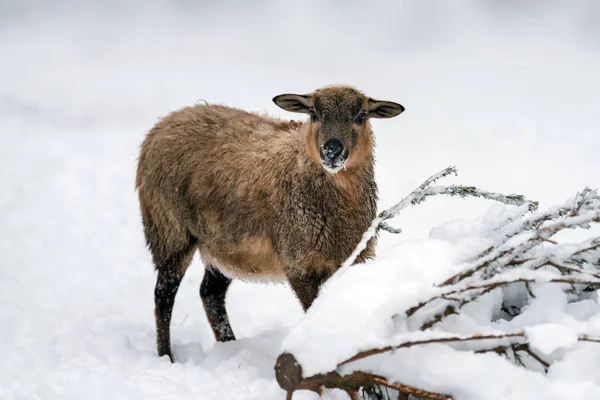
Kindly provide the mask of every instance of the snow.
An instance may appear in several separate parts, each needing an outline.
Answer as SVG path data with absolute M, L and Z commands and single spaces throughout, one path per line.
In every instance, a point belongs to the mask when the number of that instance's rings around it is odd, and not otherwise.
M 509 303 L 517 304 L 522 296 L 516 291 L 496 289 L 464 307 L 459 315 L 449 315 L 431 330 L 421 331 L 423 317 L 405 317 L 408 309 L 441 294 L 451 294 L 467 285 L 460 283 L 453 286 L 437 288 L 432 284 L 441 282 L 470 266 L 470 262 L 495 239 L 489 229 L 498 225 L 500 220 L 512 221 L 516 207 L 494 206 L 482 217 L 471 220 L 454 220 L 431 230 L 436 239 L 402 242 L 379 255 L 374 261 L 338 271 L 327 283 L 306 316 L 293 328 L 283 342 L 282 350 L 293 354 L 302 367 L 305 377 L 334 370 L 348 373 L 357 370 L 362 370 L 426 390 L 449 394 L 458 399 L 498 398 L 531 399 L 561 398 L 574 379 L 569 372 L 565 378 L 571 382 L 567 385 L 559 373 L 554 372 L 546 377 L 540 373 L 540 366 L 532 356 L 519 352 L 519 359 L 533 370 L 528 371 L 505 359 L 487 354 L 473 354 L 473 350 L 490 349 L 501 345 L 522 343 L 527 339 L 533 351 L 538 351 L 547 363 L 569 360 L 573 352 L 589 344 L 577 341 L 579 335 L 599 336 L 600 307 L 596 293 L 591 295 L 593 299 L 567 295 L 568 285 L 543 283 L 561 276 L 550 270 L 527 270 L 523 267 L 502 272 L 488 279 L 487 283 L 532 279 L 542 283 L 531 284 L 532 297 L 519 305 L 521 313 L 513 318 L 501 318 L 501 308 L 506 296 Z M 577 381 L 571 398 L 582 399 L 600 395 L 600 387 L 594 378 Z M 393 353 L 371 357 L 346 364 L 347 360 L 362 351 L 389 347 L 397 348 Z M 456 342 L 444 345 L 424 344 L 414 348 L 412 343 L 451 338 Z M 460 341 L 472 336 L 495 336 L 486 340 Z M 503 226 L 495 236 L 501 236 L 505 230 Z M 600 354 L 600 347 L 589 349 Z M 497 338 L 509 334 L 510 340 Z M 470 287 L 475 283 L 467 280 Z
M 393 356 L 382 355 L 361 360 L 341 369 L 344 374 L 356 370 L 360 370 L 383 374 L 409 385 L 452 395 L 461 400 L 495 399 L 510 400 L 535 399 L 561 400 L 566 398 L 579 400 L 598 398 L 600 388 L 590 380 L 579 380 L 545 379 L 541 374 L 513 366 L 496 354 L 476 354 L 457 350 L 441 345 L 429 345 L 431 346 L 398 350 Z
M 561 325 L 548 323 L 530 327 L 525 330 L 526 335 L 532 347 L 539 350 L 544 354 L 550 355 L 551 353 L 560 348 L 570 349 L 578 342 L 577 334 Z
M 348 4 L 332 10 L 322 3 L 230 5 L 127 1 L 108 5 L 103 2 L 17 2 L 0 3 L 0 229 L 0 399 L 284 399 L 273 375 L 274 359 L 285 349 L 294 349 L 307 372 L 324 371 L 359 348 L 421 338 L 412 323 L 394 316 L 433 292 L 432 283 L 459 269 L 461 261 L 486 245 L 485 230 L 510 209 L 480 199 L 433 198 L 387 222 L 403 229 L 402 235 L 381 234 L 377 261 L 351 268 L 328 284 L 306 317 L 287 286 L 233 283 L 226 301 L 237 342 L 215 343 L 198 295 L 203 270 L 197 256 L 181 286 L 173 313 L 172 339 L 175 364 L 156 356 L 153 310 L 154 272 L 144 243 L 134 184 L 136 160 L 143 135 L 161 115 L 202 99 L 295 119 L 269 101 L 278 93 L 308 91 L 329 83 L 350 83 L 378 98 L 400 102 L 408 110 L 396 119 L 372 122 L 377 136 L 377 172 L 382 210 L 399 201 L 431 174 L 449 165 L 458 165 L 460 175 L 443 183 L 471 184 L 502 193 L 521 193 L 546 207 L 561 202 L 586 186 L 600 187 L 598 149 L 600 145 L 598 28 L 591 17 L 597 12 L 582 5 L 550 5 L 545 12 L 488 10 L 481 6 L 438 5 L 435 11 L 420 3 L 384 2 L 381 7 Z M 408 348 L 345 366 L 374 370 L 421 388 L 455 393 L 458 399 L 598 399 L 600 354 L 595 343 L 575 343 L 552 339 L 547 342 L 554 363 L 546 375 L 514 366 L 495 354 L 474 355 L 460 344 Z M 498 320 L 502 295 L 495 291 L 464 308 L 463 314 L 436 326 L 436 335 L 463 334 L 485 327 L 490 333 L 534 328 L 543 339 L 550 323 L 574 333 L 600 333 L 598 296 L 572 299 L 557 286 L 532 286 L 537 299 L 525 305 L 525 287 L 517 285 L 501 290 L 523 313 L 514 319 Z M 565 238 L 589 237 L 599 230 L 566 232 Z M 323 398 L 346 399 L 342 391 L 327 391 Z M 296 393 L 293 399 L 315 399 L 315 393 Z
M 395 328 L 392 321 L 394 315 L 414 305 L 415 300 L 434 291 L 430 284 L 440 278 L 439 271 L 446 271 L 453 266 L 451 262 L 454 255 L 450 246 L 444 242 L 430 241 L 421 241 L 400 244 L 393 250 L 379 256 L 377 262 L 357 265 L 332 277 L 323 287 L 318 297 L 303 319 L 290 333 L 283 343 L 282 349 L 293 354 L 303 367 L 303 373 L 307 376 L 334 369 L 342 361 L 354 355 L 356 351 L 385 346 L 387 337 L 393 334 Z M 422 254 L 431 254 L 430 259 L 427 263 L 423 262 Z M 319 356 L 327 353 L 327 357 Z

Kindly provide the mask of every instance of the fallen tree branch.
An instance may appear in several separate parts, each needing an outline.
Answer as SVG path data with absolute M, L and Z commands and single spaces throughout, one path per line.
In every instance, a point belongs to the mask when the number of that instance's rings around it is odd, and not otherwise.
M 321 394 L 323 388 L 331 389 L 336 388 L 346 391 L 352 399 L 358 399 L 358 390 L 362 387 L 366 387 L 376 385 L 380 385 L 397 390 L 402 393 L 410 394 L 417 397 L 434 400 L 452 400 L 451 396 L 444 394 L 426 391 L 411 386 L 396 382 L 391 382 L 383 377 L 359 371 L 346 375 L 341 375 L 336 371 L 305 378 L 302 377 L 302 370 L 300 366 L 292 355 L 287 352 L 279 356 L 275 368 L 277 381 L 282 388 L 287 391 L 287 399 L 291 400 L 295 390 L 309 390 Z
M 291 399 L 295 390 L 309 390 L 322 394 L 322 388 L 336 388 L 344 390 L 353 398 L 361 387 L 367 387 L 375 384 L 381 385 L 420 397 L 435 400 L 452 400 L 451 396 L 444 394 L 430 392 L 395 382 L 390 382 L 385 378 L 359 371 L 343 376 L 337 371 L 306 377 L 302 376 L 302 368 L 293 355 L 288 353 L 283 353 L 278 357 L 275 368 L 276 378 L 281 388 L 288 392 L 288 399 Z M 375 355 L 410 347 L 438 343 L 475 342 L 493 340 L 508 340 L 508 344 L 497 346 L 487 350 L 483 349 L 475 352 L 493 351 L 500 354 L 506 352 L 506 348 L 510 347 L 515 351 L 524 351 L 547 369 L 550 365 L 531 350 L 524 331 L 517 331 L 501 334 L 490 334 L 458 335 L 403 342 L 395 345 L 361 352 L 338 364 L 338 368 L 353 362 Z M 576 338 L 581 341 L 600 343 L 600 337 L 593 337 L 586 335 L 580 335 Z
M 471 186 L 432 186 L 435 181 L 456 172 L 455 167 L 449 167 L 431 177 L 398 203 L 377 216 L 350 257 L 341 265 L 341 270 L 349 268 L 366 247 L 368 242 L 382 229 L 392 233 L 401 233 L 400 229 L 393 228 L 386 221 L 398 215 L 404 208 L 421 203 L 431 196 L 441 194 L 464 197 L 479 197 L 519 206 L 505 211 L 500 218 L 494 219 L 478 234 L 488 240 L 489 248 L 477 254 L 458 272 L 444 281 L 436 285 L 429 297 L 405 312 L 408 319 L 418 311 L 435 302 L 427 311 L 432 317 L 420 324 L 420 330 L 425 331 L 452 314 L 457 314 L 462 307 L 497 288 L 517 283 L 525 283 L 531 298 L 535 297 L 529 288 L 529 284 L 569 284 L 576 290 L 584 285 L 584 290 L 600 286 L 600 274 L 596 273 L 600 268 L 600 238 L 596 237 L 577 244 L 562 245 L 551 238 L 565 229 L 586 228 L 600 221 L 600 197 L 597 191 L 586 188 L 569 203 L 526 216 L 537 209 L 537 202 L 532 202 L 519 195 L 505 195 L 481 190 Z M 424 391 L 395 382 L 389 382 L 385 378 L 359 371 L 343 376 L 338 372 L 340 367 L 368 357 L 410 347 L 438 343 L 486 343 L 491 349 L 478 349 L 475 353 L 493 351 L 504 356 L 525 367 L 522 357 L 526 354 L 547 371 L 550 365 L 530 347 L 526 333 L 521 330 L 507 333 L 462 335 L 450 333 L 432 332 L 428 339 L 406 341 L 389 346 L 362 351 L 338 364 L 336 370 L 309 377 L 303 377 L 301 367 L 292 354 L 284 353 L 279 356 L 275 369 L 278 383 L 287 393 L 290 400 L 295 390 L 306 389 L 321 393 L 322 388 L 338 388 L 347 392 L 352 399 L 358 399 L 358 390 L 362 387 L 380 385 L 398 390 L 402 395 L 398 398 L 407 399 L 407 393 L 423 398 L 436 399 L 452 399 L 449 395 Z M 580 334 L 576 340 L 600 343 L 600 338 Z M 539 270 L 545 266 L 554 267 L 548 271 Z

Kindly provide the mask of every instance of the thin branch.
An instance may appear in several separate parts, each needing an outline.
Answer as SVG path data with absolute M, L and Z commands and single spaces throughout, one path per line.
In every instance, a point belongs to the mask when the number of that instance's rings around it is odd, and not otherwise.
M 457 314 L 460 307 L 467 303 L 464 303 L 457 306 L 451 304 L 446 307 L 443 311 L 437 314 L 432 318 L 428 321 L 422 324 L 421 329 L 425 330 L 430 328 L 448 316 Z
M 576 267 L 570 267 L 566 265 L 557 263 L 555 262 L 549 261 L 544 264 L 538 267 L 535 269 L 539 269 L 546 266 L 550 266 L 555 268 L 562 272 L 565 272 L 577 274 L 587 274 L 595 278 L 600 279 L 600 275 L 598 274 L 592 273 L 579 267 L 575 268 Z
M 492 352 L 501 355 L 507 356 L 507 352 L 508 346 L 497 346 L 490 348 L 486 349 L 482 349 L 475 351 L 475 354 L 480 354 Z
M 381 348 L 368 350 L 358 353 L 354 356 L 338 364 L 338 368 L 342 366 L 361 359 L 375 355 L 413 346 L 437 343 L 470 342 L 490 340 L 517 339 L 521 340 L 526 339 L 526 335 L 524 331 L 516 331 L 516 332 L 500 334 L 490 334 L 488 335 L 476 334 L 468 336 L 452 336 L 404 342 L 393 346 L 389 346 Z M 594 337 L 587 335 L 580 335 L 576 338 L 580 341 L 600 343 L 600 337 Z
M 522 360 L 521 356 L 519 354 L 516 349 L 516 347 L 515 345 L 511 345 L 510 348 L 511 348 L 513 357 L 514 357 L 515 363 L 524 368 L 526 368 L 526 366 Z
M 379 225 L 379 229 L 384 230 L 390 233 L 397 234 L 403 233 L 401 228 L 395 228 L 391 226 L 385 222 L 381 222 Z
M 419 389 L 406 385 L 399 383 L 391 383 L 384 378 L 376 376 L 372 376 L 372 380 L 378 384 L 395 389 L 402 393 L 407 393 L 416 397 L 434 400 L 450 400 L 454 399 L 451 396 L 443 394 L 431 392 Z
M 340 269 L 345 269 L 352 265 L 366 247 L 368 242 L 375 236 L 380 229 L 398 233 L 399 229 L 390 227 L 385 221 L 395 217 L 405 208 L 410 205 L 416 205 L 421 203 L 431 196 L 442 194 L 453 196 L 468 197 L 478 197 L 493 200 L 512 205 L 518 205 L 529 204 L 529 209 L 533 211 L 537 208 L 537 202 L 529 201 L 520 195 L 506 195 L 482 190 L 472 186 L 459 186 L 455 185 L 430 187 L 434 182 L 453 173 L 457 175 L 457 169 L 454 167 L 448 167 L 442 171 L 433 175 L 424 182 L 410 194 L 393 206 L 381 212 L 372 222 L 370 227 L 364 234 L 361 240 L 353 252 L 343 264 Z
M 445 343 L 458 342 L 475 341 L 518 338 L 525 338 L 525 333 L 522 331 L 518 331 L 513 333 L 499 334 L 463 336 L 453 336 L 405 342 L 396 345 L 383 347 L 384 348 L 373 349 L 361 352 L 337 365 L 339 366 L 337 367 L 374 355 L 397 350 L 398 349 L 411 347 L 419 345 L 438 343 Z
M 545 372 L 550 368 L 550 364 L 544 360 L 531 349 L 528 343 L 515 344 L 497 346 L 487 349 L 481 349 L 474 352 L 478 354 L 493 352 L 499 355 L 502 355 L 510 359 L 508 351 L 510 349 L 515 353 L 518 351 L 523 351 L 525 352 L 536 361 L 543 367 Z M 515 361 L 523 366 L 521 360 L 514 359 Z
M 523 351 L 525 352 L 531 357 L 543 366 L 545 372 L 547 372 L 550 366 L 550 364 L 544 360 L 538 355 L 530 348 L 529 344 L 524 343 L 519 345 L 515 346 L 515 351 Z

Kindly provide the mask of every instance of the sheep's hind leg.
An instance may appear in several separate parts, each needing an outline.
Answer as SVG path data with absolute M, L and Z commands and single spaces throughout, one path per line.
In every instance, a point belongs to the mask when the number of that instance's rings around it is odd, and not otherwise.
M 175 298 L 182 279 L 191 261 L 195 247 L 194 239 L 190 239 L 190 243 L 184 248 L 179 251 L 173 253 L 169 256 L 156 262 L 157 278 L 154 294 L 155 300 L 155 314 L 157 337 L 157 350 L 159 356 L 168 355 L 172 363 L 173 361 L 170 345 L 170 324 Z
M 236 340 L 235 336 L 230 325 L 225 303 L 226 293 L 229 286 L 232 280 L 224 275 L 216 268 L 210 265 L 206 265 L 204 277 L 200 287 L 200 294 L 205 310 L 208 319 L 217 341 L 223 342 Z

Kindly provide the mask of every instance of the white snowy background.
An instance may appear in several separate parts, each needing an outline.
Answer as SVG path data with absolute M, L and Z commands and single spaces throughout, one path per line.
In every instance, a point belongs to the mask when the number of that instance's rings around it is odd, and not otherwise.
M 270 98 L 282 92 L 307 92 L 329 83 L 349 83 L 374 97 L 401 102 L 407 109 L 399 118 L 373 122 L 377 138 L 377 173 L 382 209 L 395 203 L 430 175 L 449 165 L 457 165 L 461 174 L 452 181 L 539 200 L 542 208 L 561 202 L 586 186 L 600 188 L 600 3 L 593 1 L 393 1 L 213 2 L 105 1 L 89 2 L 0 0 L 0 399 L 282 399 L 285 395 L 274 380 L 273 365 L 288 331 L 303 319 L 301 308 L 287 286 L 233 283 L 227 303 L 238 342 L 215 344 L 198 295 L 203 269 L 197 257 L 179 290 L 172 322 L 172 341 L 177 364 L 155 355 L 153 308 L 154 272 L 143 239 L 134 182 L 138 145 L 159 116 L 202 99 L 288 118 L 298 117 L 276 108 Z M 399 236 L 383 235 L 380 252 L 400 243 L 428 237 L 430 229 L 457 218 L 477 218 L 492 206 L 485 200 L 436 198 L 407 211 L 393 222 L 405 231 Z M 422 365 L 406 363 L 406 368 L 435 368 L 443 387 L 446 347 L 438 358 Z M 589 356 L 586 379 L 599 385 L 597 357 Z M 569 368 L 551 372 L 560 381 L 569 375 Z M 311 399 L 316 395 L 298 392 L 294 399 Z M 335 390 L 324 397 L 346 398 Z M 381 262 L 389 266 L 392 251 Z

